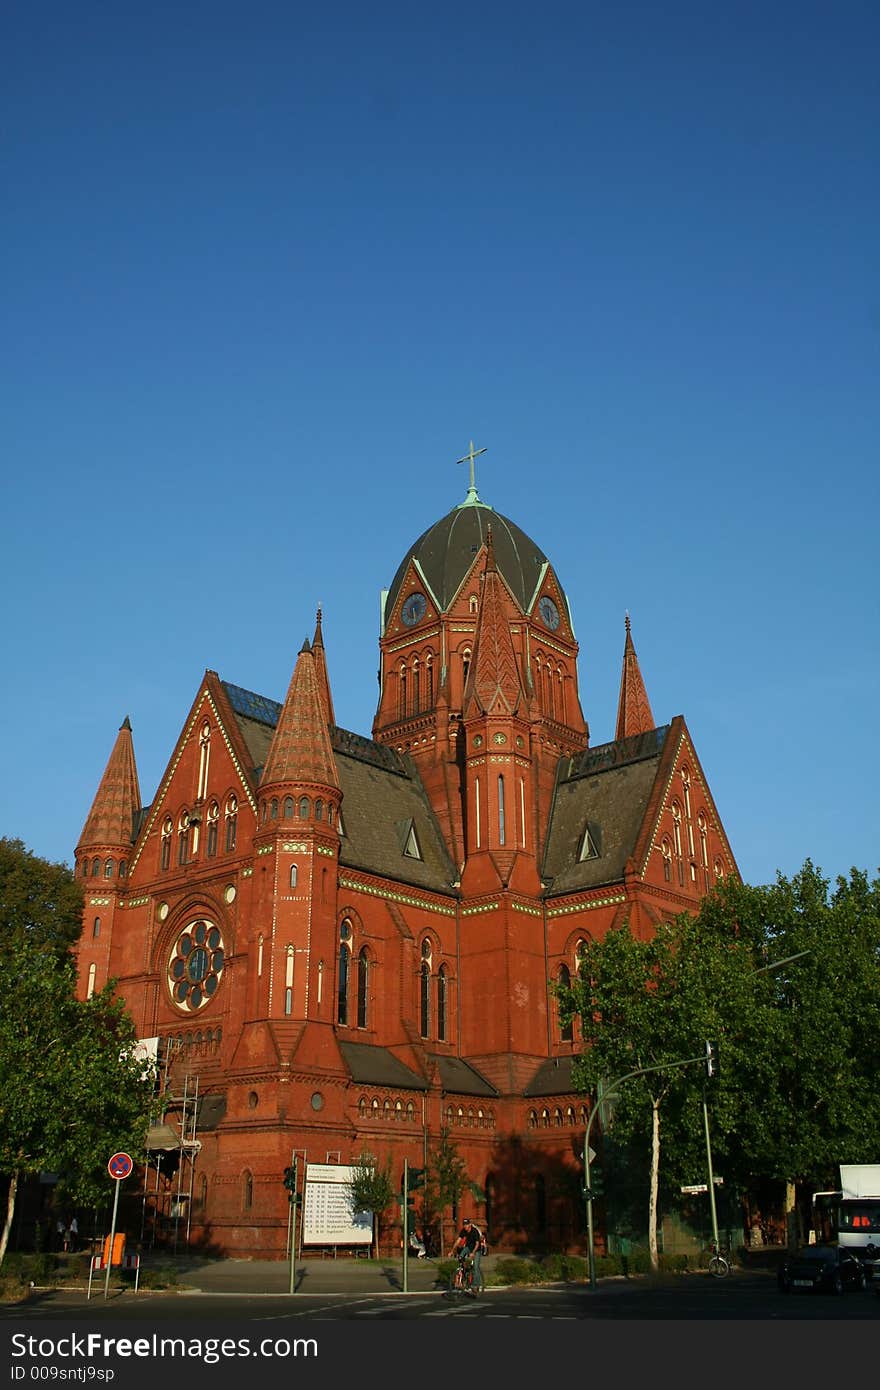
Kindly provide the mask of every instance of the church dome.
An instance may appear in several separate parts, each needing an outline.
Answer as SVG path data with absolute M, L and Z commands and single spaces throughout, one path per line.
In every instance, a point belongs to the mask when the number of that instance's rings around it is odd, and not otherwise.
M 410 562 L 415 559 L 441 611 L 446 611 L 457 593 L 491 527 L 496 565 L 523 611 L 529 611 L 548 561 L 541 549 L 514 523 L 469 492 L 468 499 L 431 526 L 414 542 L 400 563 L 389 590 L 385 605 L 386 616 L 391 612 Z

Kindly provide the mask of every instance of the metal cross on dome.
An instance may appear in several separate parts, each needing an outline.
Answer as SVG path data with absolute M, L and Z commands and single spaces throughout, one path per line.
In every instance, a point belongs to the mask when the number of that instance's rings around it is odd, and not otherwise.
M 475 450 L 473 442 L 471 439 L 469 451 L 466 455 L 455 462 L 460 465 L 465 462 L 469 462 L 470 468 L 469 493 L 476 495 L 474 465 L 474 461 L 476 457 L 487 451 L 485 447 Z

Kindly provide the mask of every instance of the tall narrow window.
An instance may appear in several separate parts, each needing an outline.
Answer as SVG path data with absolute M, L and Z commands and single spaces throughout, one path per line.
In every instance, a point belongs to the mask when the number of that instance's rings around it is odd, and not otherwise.
M 289 882 L 291 889 L 295 889 L 297 887 L 298 867 L 296 863 L 290 865 L 289 878 Z
M 481 821 L 480 798 L 480 783 L 479 778 L 475 778 L 475 795 L 474 799 L 475 805 L 475 841 L 477 850 L 481 847 Z
M 349 984 L 352 930 L 350 922 L 346 919 L 342 923 L 340 929 L 340 941 L 338 963 L 337 1020 L 340 1025 L 347 1025 L 349 1016 Z
M 188 859 L 189 843 L 189 833 L 190 821 L 189 814 L 185 809 L 180 815 L 178 827 L 178 865 L 185 865 Z
M 123 859 L 120 861 L 118 873 L 120 878 L 123 879 L 126 877 L 127 871 L 127 861 Z
M 283 815 L 284 819 L 289 819 L 293 818 L 294 812 L 294 802 L 292 796 L 288 796 L 284 799 L 283 810 Z
M 429 709 L 433 708 L 435 699 L 434 684 L 434 672 L 433 657 L 429 654 L 426 658 L 425 670 L 426 684 L 426 704 Z
M 295 956 L 293 944 L 288 944 L 286 951 L 285 976 L 285 989 L 284 1012 L 288 1016 L 292 1014 L 294 970 Z
M 96 938 L 100 936 L 101 925 L 101 921 L 100 917 L 95 917 L 93 924 L 93 938 Z
M 101 862 L 99 858 L 95 857 L 92 862 L 92 877 L 99 877 L 101 872 Z
M 462 654 L 462 693 L 467 685 L 469 671 L 471 659 L 471 653 L 467 648 Z
M 684 876 L 682 856 L 681 818 L 681 810 L 677 801 L 672 804 L 673 834 L 673 845 L 677 868 L 678 881 L 680 885 L 684 883 Z
M 704 888 L 708 893 L 709 885 L 708 858 L 707 831 L 707 826 L 706 819 L 702 811 L 698 816 L 698 826 L 700 842 L 700 859 L 703 876 Z
M 505 843 L 505 808 L 504 785 L 504 777 L 499 775 L 498 780 L 498 814 L 499 836 L 499 844 L 503 846 Z
M 113 878 L 114 861 L 110 858 L 105 860 L 104 871 L 104 878 Z
M 368 992 L 369 962 L 367 949 L 363 946 L 358 955 L 357 1006 L 357 1027 L 362 1028 L 367 1028 Z
M 563 1016 L 561 1001 L 558 1018 L 560 1033 L 560 1040 L 565 1041 L 573 1041 L 573 1024 L 570 1015 L 566 1021 Z M 570 988 L 571 978 L 569 968 L 563 963 L 559 969 L 557 977 L 558 984 L 565 989 Z
M 261 932 L 258 938 L 257 974 L 259 978 L 262 974 L 263 962 L 264 940 L 263 934 Z
M 96 984 L 96 963 L 92 962 L 89 967 L 87 991 L 87 997 L 90 998 L 94 995 Z
M 227 853 L 233 851 L 236 845 L 237 821 L 237 797 L 232 793 L 227 799 L 225 815 L 226 819 L 226 830 L 225 845 Z
M 440 1041 L 445 1041 L 447 1036 L 448 985 L 448 973 L 445 965 L 441 965 L 438 973 L 437 990 L 437 1036 Z
M 209 765 L 210 741 L 210 724 L 206 721 L 202 726 L 199 741 L 200 755 L 197 791 L 197 799 L 200 801 L 204 799 L 207 793 Z
M 407 671 L 406 666 L 402 663 L 399 673 L 399 716 L 405 719 L 407 712 Z
M 686 829 L 689 853 L 692 857 L 694 854 L 694 841 L 691 810 L 690 787 L 690 780 L 688 768 L 683 768 L 682 773 L 683 794 Z
M 242 1209 L 249 1212 L 253 1206 L 253 1176 L 251 1172 L 247 1170 L 243 1173 L 242 1182 Z
M 670 843 L 668 839 L 663 839 L 661 846 L 661 852 L 663 864 L 663 868 L 664 880 L 668 882 L 672 879 L 672 853 Z
M 420 711 L 420 664 L 417 656 L 413 661 L 412 686 L 412 712 L 417 715 Z
M 314 817 L 317 822 L 323 820 L 324 804 L 322 798 L 317 798 L 314 804 Z
M 299 819 L 309 819 L 311 812 L 311 806 L 310 799 L 304 796 L 300 798 L 299 805 Z
M 420 992 L 420 1030 L 421 1036 L 427 1038 L 430 1032 L 430 990 L 431 968 L 431 944 L 429 939 L 425 938 L 422 943 L 421 950 L 422 957 L 419 974 Z
M 213 857 L 217 854 L 219 819 L 219 807 L 216 801 L 212 801 L 208 809 L 207 818 L 206 849 L 207 858 Z
M 526 823 L 525 800 L 525 783 L 522 777 L 519 784 L 520 796 L 520 844 L 524 849 L 526 846 Z

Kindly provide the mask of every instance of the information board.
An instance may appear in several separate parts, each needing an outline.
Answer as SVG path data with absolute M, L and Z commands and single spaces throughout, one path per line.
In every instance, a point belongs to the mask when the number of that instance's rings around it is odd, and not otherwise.
M 373 1218 L 370 1212 L 352 1213 L 349 1186 L 354 1171 L 351 1166 L 331 1164 L 307 1164 L 302 1212 L 302 1245 L 368 1245 L 372 1242 Z

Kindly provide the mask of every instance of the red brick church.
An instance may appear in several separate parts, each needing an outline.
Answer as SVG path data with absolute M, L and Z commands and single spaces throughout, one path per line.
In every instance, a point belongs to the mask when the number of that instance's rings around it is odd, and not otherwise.
M 446 1132 L 475 1186 L 461 1207 L 487 1222 L 494 1248 L 582 1248 L 583 1210 L 579 1171 L 587 1109 L 570 1081 L 578 1028 L 560 1026 L 550 984 L 576 972 L 580 944 L 628 920 L 639 934 L 689 907 L 736 864 L 683 716 L 656 725 L 626 619 L 615 739 L 592 747 L 578 689 L 576 641 L 566 593 L 550 559 L 518 526 L 480 499 L 473 484 L 473 449 L 467 497 L 414 541 L 382 597 L 379 700 L 370 737 L 337 727 L 320 610 L 312 640 L 303 642 L 282 703 L 206 670 L 152 801 L 142 803 L 129 719 L 121 726 L 75 852 L 87 899 L 78 965 L 83 996 L 114 978 L 147 1048 L 156 1051 L 165 1107 L 151 1128 L 141 1194 L 143 1224 L 235 1255 L 285 1256 L 289 1207 L 281 1175 L 290 1163 L 348 1164 L 368 1150 L 400 1180 L 404 1160 L 421 1169 Z M 387 1227 L 388 1248 L 399 1248 L 400 1232 Z

